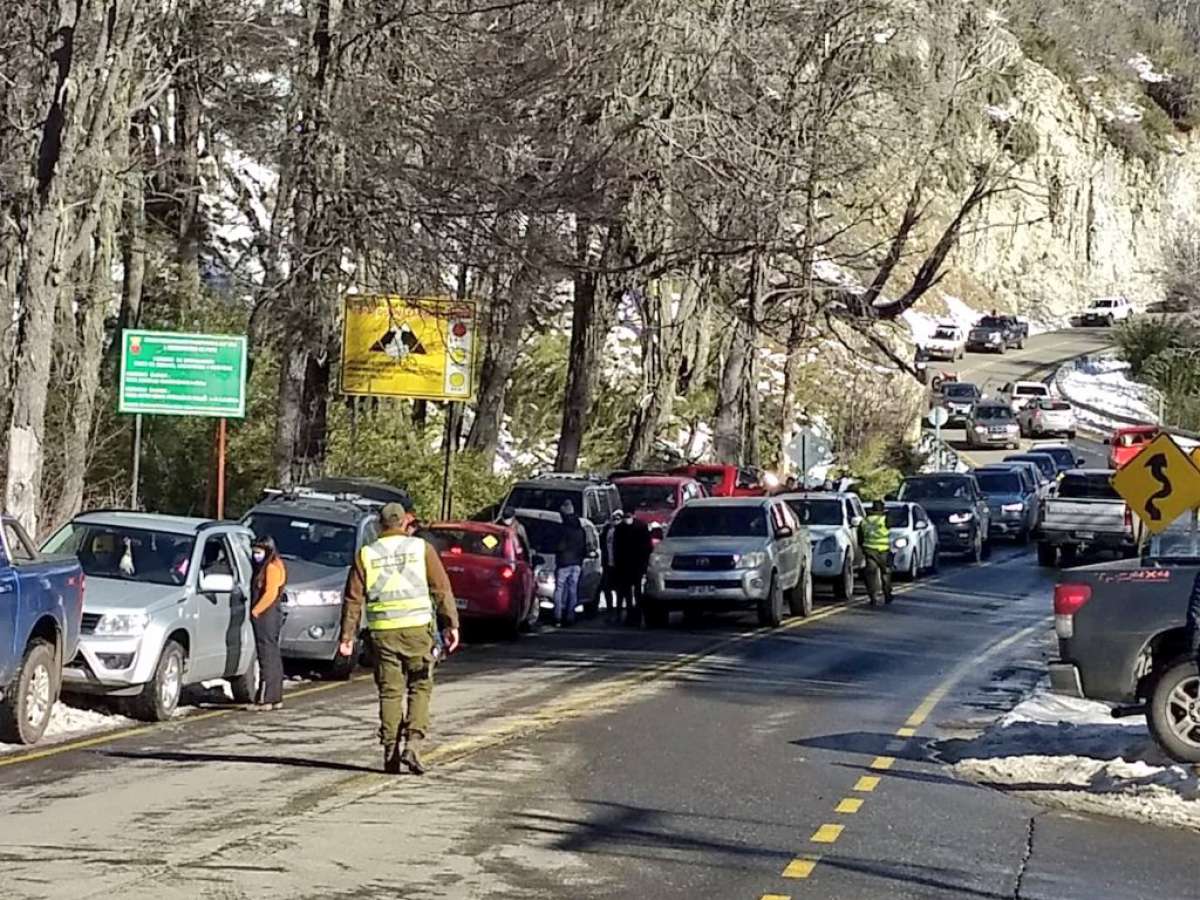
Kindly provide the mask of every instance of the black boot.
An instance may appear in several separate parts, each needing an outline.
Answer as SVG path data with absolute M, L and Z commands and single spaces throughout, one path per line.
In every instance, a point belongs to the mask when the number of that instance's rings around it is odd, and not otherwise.
M 409 737 L 406 747 L 400 757 L 400 762 L 413 775 L 425 775 L 426 769 L 419 755 L 419 748 L 424 736 L 418 734 L 414 734 Z
M 384 761 L 383 770 L 385 774 L 394 775 L 402 774 L 403 770 L 403 756 L 401 748 L 401 741 L 398 739 L 396 743 L 385 747 L 384 754 Z

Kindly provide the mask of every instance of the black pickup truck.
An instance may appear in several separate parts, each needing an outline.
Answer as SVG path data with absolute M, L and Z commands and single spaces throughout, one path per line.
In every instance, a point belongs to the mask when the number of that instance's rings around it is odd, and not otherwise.
M 1190 653 L 1185 622 L 1189 596 L 1200 570 L 1200 558 L 1190 556 L 1123 560 L 1064 571 L 1054 593 L 1055 626 L 1059 642 L 1059 658 L 1049 664 L 1052 688 L 1059 693 L 1125 705 L 1127 712 L 1144 712 L 1152 735 L 1169 755 L 1183 762 L 1200 762 L 1200 671 L 1195 657 Z
M 1003 354 L 1010 348 L 1022 349 L 1029 335 L 1028 323 L 1020 321 L 1017 317 L 1006 315 L 989 315 L 981 318 L 968 332 L 967 350 L 974 352 L 995 352 Z

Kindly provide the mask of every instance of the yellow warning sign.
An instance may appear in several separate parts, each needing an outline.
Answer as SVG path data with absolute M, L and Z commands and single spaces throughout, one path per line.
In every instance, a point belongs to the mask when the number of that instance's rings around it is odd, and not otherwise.
M 1150 533 L 1158 534 L 1164 531 L 1178 518 L 1186 512 L 1200 506 L 1200 471 L 1189 456 L 1183 452 L 1169 435 L 1164 433 L 1158 436 L 1129 462 L 1112 476 L 1113 486 Z
M 346 295 L 344 311 L 342 360 L 342 391 L 352 395 L 387 396 L 440 400 L 467 401 L 473 399 L 475 387 L 476 308 L 474 302 L 443 298 L 416 298 L 393 296 Z
M 491 550 L 495 548 L 499 543 L 498 539 L 494 536 L 489 534 L 481 538 L 481 542 L 486 549 Z

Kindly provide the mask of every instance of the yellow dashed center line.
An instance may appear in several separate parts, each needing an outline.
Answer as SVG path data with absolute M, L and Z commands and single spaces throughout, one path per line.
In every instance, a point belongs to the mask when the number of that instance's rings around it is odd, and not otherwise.
M 761 900 L 791 900 L 791 897 L 788 895 L 772 894 L 765 894 L 761 896 Z
M 857 813 L 865 801 L 860 798 L 843 798 L 835 808 L 835 812 L 843 814 L 852 814 Z
M 844 825 L 825 823 L 812 835 L 811 842 L 816 843 L 820 843 L 831 844 L 837 841 L 844 829 Z
M 916 728 L 911 726 L 906 726 L 897 730 L 896 735 L 899 737 L 906 738 L 913 737 L 916 732 Z
M 860 792 L 873 792 L 879 784 L 881 779 L 877 776 L 861 776 L 854 786 L 853 790 Z
M 819 855 L 818 857 L 799 857 L 791 861 L 782 873 L 784 878 L 795 879 L 806 879 L 811 875 L 820 859 Z
M 896 761 L 894 757 L 888 756 L 878 756 L 870 763 L 870 768 L 874 770 L 885 771 L 891 769 Z

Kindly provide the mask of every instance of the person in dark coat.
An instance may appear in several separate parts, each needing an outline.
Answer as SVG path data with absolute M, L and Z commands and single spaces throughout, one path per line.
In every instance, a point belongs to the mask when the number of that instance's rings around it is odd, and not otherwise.
M 608 523 L 606 523 L 600 534 L 601 554 L 603 573 L 602 590 L 606 605 L 611 617 L 619 618 L 620 614 L 618 607 L 618 583 L 615 566 L 615 541 L 616 531 L 622 520 L 622 514 L 618 511 L 614 511 Z
M 640 623 L 642 586 L 653 547 L 650 531 L 645 524 L 637 520 L 630 512 L 626 512 L 622 521 L 614 531 L 614 571 L 618 593 L 618 609 L 626 611 L 626 624 L 636 625 Z
M 586 536 L 581 521 L 575 511 L 573 503 L 567 500 L 561 506 L 562 528 L 555 555 L 556 577 L 554 599 L 554 615 L 555 625 L 560 627 L 574 624 L 576 607 L 578 603 L 578 590 L 583 561 L 587 552 Z

